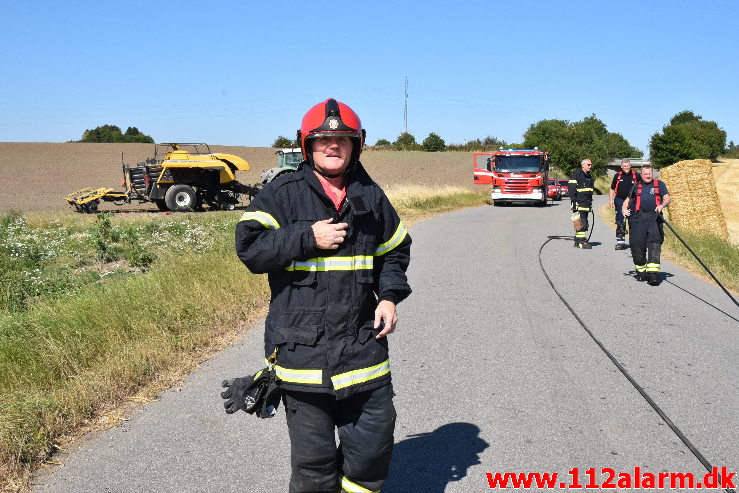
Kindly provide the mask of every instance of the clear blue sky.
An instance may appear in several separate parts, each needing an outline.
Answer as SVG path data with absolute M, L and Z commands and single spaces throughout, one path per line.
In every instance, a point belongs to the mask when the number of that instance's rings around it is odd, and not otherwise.
M 135 126 L 158 141 L 199 141 L 224 145 L 269 146 L 279 134 L 293 138 L 303 114 L 312 105 L 331 96 L 348 104 L 360 114 L 371 145 L 380 137 L 393 141 L 403 129 L 404 77 L 409 79 L 408 130 L 420 141 L 433 131 L 452 144 L 489 135 L 517 143 L 530 123 L 551 118 L 578 121 L 592 113 L 647 154 L 648 139 L 682 109 L 689 109 L 719 124 L 735 142 L 739 142 L 739 1 L 465 1 L 272 2 L 258 1 L 102 1 L 0 0 L 0 58 L 3 68 L 0 83 L 0 142 L 78 140 L 85 129 L 107 124 Z

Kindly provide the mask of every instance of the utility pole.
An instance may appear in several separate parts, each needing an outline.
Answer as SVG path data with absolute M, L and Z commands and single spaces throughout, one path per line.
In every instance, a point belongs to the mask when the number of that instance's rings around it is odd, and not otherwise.
M 408 88 L 408 79 L 406 75 L 405 80 L 404 105 L 404 132 L 406 133 L 408 132 L 407 121 L 407 110 Z

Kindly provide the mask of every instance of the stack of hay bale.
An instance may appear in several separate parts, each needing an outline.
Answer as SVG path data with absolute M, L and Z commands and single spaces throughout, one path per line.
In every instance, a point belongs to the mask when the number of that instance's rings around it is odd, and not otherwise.
M 659 170 L 659 179 L 664 180 L 673 202 L 668 206 L 670 220 L 680 226 L 700 234 L 710 234 L 728 240 L 728 232 L 713 178 L 711 160 L 700 159 L 681 161 L 673 165 Z

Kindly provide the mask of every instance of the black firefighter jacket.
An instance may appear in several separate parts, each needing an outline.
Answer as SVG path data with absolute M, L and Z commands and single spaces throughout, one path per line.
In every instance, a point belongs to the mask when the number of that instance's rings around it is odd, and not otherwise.
M 581 169 L 574 173 L 568 184 L 568 189 L 571 200 L 576 203 L 578 211 L 587 212 L 591 210 L 592 206 L 592 197 L 594 189 L 594 182 L 591 173 L 586 173 Z
M 271 292 L 271 301 L 265 328 L 265 356 L 271 355 L 275 347 L 279 347 L 276 371 L 286 390 L 333 393 L 339 400 L 360 391 L 376 388 L 391 382 L 387 338 L 375 339 L 379 330 L 374 329 L 374 311 L 379 300 L 388 300 L 399 303 L 411 293 L 405 273 L 409 263 L 411 238 L 385 194 L 368 176 L 358 161 L 348 176 L 345 203 L 338 213 L 311 168 L 303 163 L 296 172 L 279 177 L 265 187 L 249 205 L 236 227 L 236 247 L 238 256 L 252 273 L 267 273 Z M 347 235 L 338 250 L 317 249 L 311 226 L 317 221 L 329 218 L 348 223 Z

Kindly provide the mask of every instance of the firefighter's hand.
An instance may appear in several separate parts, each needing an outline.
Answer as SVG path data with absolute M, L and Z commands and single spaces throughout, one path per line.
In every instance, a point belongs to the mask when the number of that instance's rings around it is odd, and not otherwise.
M 609 202 L 609 207 L 614 208 L 615 206 L 615 204 L 613 198 L 611 198 Z
M 622 209 L 622 214 L 627 217 L 629 217 L 631 213 L 630 209 L 629 208 L 626 208 Z
M 381 300 L 379 303 L 375 311 L 374 329 L 383 327 L 376 337 L 377 340 L 395 331 L 397 320 L 396 304 L 388 300 Z
M 661 203 L 660 205 L 657 205 L 655 210 L 656 212 L 661 213 L 663 211 L 664 207 Z
M 348 223 L 342 223 L 332 224 L 333 219 L 327 219 L 325 220 L 318 221 L 312 225 L 312 228 L 314 235 L 317 248 L 333 250 L 338 249 L 340 245 L 344 240 L 347 234 Z

